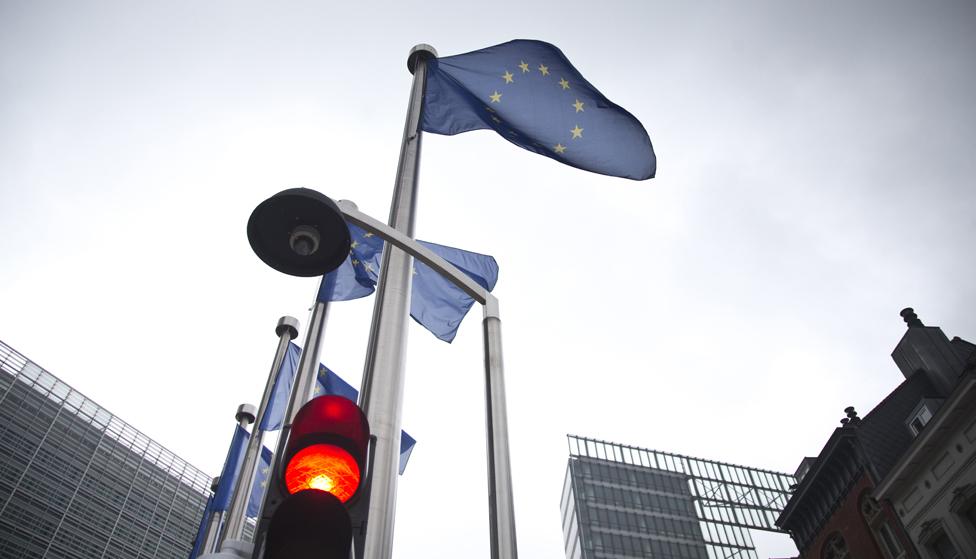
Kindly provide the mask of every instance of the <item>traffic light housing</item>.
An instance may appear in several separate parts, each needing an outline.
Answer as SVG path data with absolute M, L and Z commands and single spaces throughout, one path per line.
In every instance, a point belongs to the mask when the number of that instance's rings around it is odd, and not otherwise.
M 358 507 L 368 482 L 367 472 L 370 444 L 369 426 L 364 413 L 355 403 L 341 396 L 327 395 L 312 399 L 301 408 L 293 420 L 274 489 L 283 497 L 270 517 L 265 538 L 265 559 L 348 559 L 355 529 L 362 527 L 365 520 L 361 511 L 368 507 Z

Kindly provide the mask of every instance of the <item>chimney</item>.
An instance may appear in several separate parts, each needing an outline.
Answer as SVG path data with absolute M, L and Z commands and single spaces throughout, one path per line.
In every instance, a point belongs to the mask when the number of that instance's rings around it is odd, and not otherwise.
M 960 374 L 964 367 L 964 363 L 953 349 L 947 336 L 937 327 L 926 327 L 912 308 L 905 308 L 900 313 L 907 326 L 907 331 L 892 353 L 892 358 L 907 380 L 919 371 L 925 371 L 943 397 L 947 396 L 953 389 Z

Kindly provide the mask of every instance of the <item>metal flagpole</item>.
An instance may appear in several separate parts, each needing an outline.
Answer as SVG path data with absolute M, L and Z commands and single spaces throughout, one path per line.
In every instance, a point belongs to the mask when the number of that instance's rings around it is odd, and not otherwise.
M 220 513 L 211 511 L 210 519 L 207 521 L 207 525 L 202 536 L 202 543 L 197 557 L 204 555 L 212 551 L 215 545 L 221 519 Z M 219 484 L 219 476 L 214 476 L 211 482 L 211 492 L 215 494 Z M 191 557 L 191 559 L 196 559 L 196 557 Z
M 312 306 L 305 338 L 289 400 L 282 419 L 282 425 L 271 464 L 271 475 L 277 478 L 279 472 L 284 466 L 282 462 L 285 448 L 294 417 L 300 409 L 313 395 L 319 363 L 319 357 L 328 316 L 328 301 L 320 301 L 317 296 L 325 279 L 323 275 Z M 252 558 L 258 559 L 263 556 L 263 546 L 267 526 L 263 524 L 265 511 L 268 507 L 268 501 L 276 495 L 269 483 L 269 490 L 265 492 L 259 513 Z
M 387 242 L 382 257 L 382 267 L 376 296 L 359 403 L 367 416 L 371 431 L 376 437 L 368 521 L 364 546 L 364 559 L 389 559 L 392 555 L 404 374 L 404 369 L 412 276 L 412 257 Z M 414 76 L 402 142 L 389 221 L 391 227 L 412 237 L 414 228 L 419 160 L 422 136 L 420 127 L 427 72 L 427 60 L 437 55 L 432 46 L 420 44 L 414 47 L 408 57 L 408 68 Z
M 491 553 L 491 559 L 517 559 L 517 547 L 508 435 L 507 414 L 503 369 L 501 325 L 497 299 L 489 294 L 484 304 L 483 332 L 484 336 L 486 399 L 486 417 Z
M 278 321 L 275 331 L 279 340 L 252 431 L 234 490 L 231 505 L 225 517 L 225 529 L 221 535 L 218 549 L 222 548 L 225 541 L 242 539 L 247 507 L 256 473 L 256 469 L 263 441 L 264 431 L 260 428 L 269 405 L 279 372 L 290 342 L 298 335 L 299 322 L 295 317 L 283 316 Z
M 226 517 L 226 511 L 218 511 L 213 514 L 214 518 L 208 528 L 205 538 L 205 544 L 200 553 L 201 557 L 214 551 L 221 540 L 220 535 L 221 529 L 221 525 Z M 239 427 L 243 429 L 255 421 L 255 409 L 253 405 L 244 403 L 238 406 L 235 417 Z M 228 451 L 228 456 L 225 460 L 225 465 L 230 457 L 230 451 Z

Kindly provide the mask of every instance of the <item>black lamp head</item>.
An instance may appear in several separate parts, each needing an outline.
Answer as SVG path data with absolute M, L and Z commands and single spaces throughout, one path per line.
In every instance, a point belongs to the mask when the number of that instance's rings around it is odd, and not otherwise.
M 259 258 L 269 266 L 285 274 L 303 277 L 321 276 L 338 268 L 349 254 L 351 241 L 347 225 L 336 203 L 326 196 L 314 190 L 303 188 L 295 188 L 282 191 L 258 205 L 252 213 L 247 223 L 247 234 L 250 245 Z

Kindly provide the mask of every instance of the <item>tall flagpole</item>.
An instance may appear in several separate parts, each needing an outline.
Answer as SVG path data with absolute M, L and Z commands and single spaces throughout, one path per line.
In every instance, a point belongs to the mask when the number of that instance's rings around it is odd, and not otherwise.
M 484 338 L 487 461 L 489 496 L 489 511 L 491 554 L 492 559 L 517 559 L 517 549 L 509 442 L 503 366 L 501 324 L 498 300 L 489 291 L 442 258 L 403 233 L 383 224 L 358 210 L 355 204 L 347 200 L 341 200 L 338 204 L 346 219 L 354 224 L 378 235 L 387 242 L 403 250 L 430 267 L 484 306 L 483 334 Z
M 284 316 L 279 319 L 275 331 L 279 338 L 276 351 L 257 412 L 256 418 L 233 493 L 233 498 L 225 519 L 225 529 L 220 537 L 220 544 L 216 547 L 220 550 L 226 540 L 240 540 L 243 536 L 247 506 L 256 475 L 263 439 L 264 432 L 261 427 L 290 341 L 298 336 L 299 320 L 289 316 Z
M 284 468 L 283 456 L 294 418 L 303 405 L 310 400 L 313 395 L 323 337 L 328 318 L 329 303 L 318 299 L 322 284 L 326 281 L 324 275 L 316 292 L 316 298 L 312 305 L 304 342 L 297 367 L 294 382 L 282 420 L 282 424 L 271 466 L 271 477 L 276 478 Z M 263 557 L 263 547 L 267 529 L 266 513 L 274 503 L 268 503 L 282 497 L 270 484 L 262 501 L 258 517 L 258 524 L 255 531 L 253 553 L 252 558 L 257 559 Z
M 372 433 L 376 438 L 368 521 L 364 545 L 364 559 L 388 559 L 392 557 L 404 376 L 404 370 L 412 277 L 412 257 L 386 242 L 382 258 L 382 266 L 376 296 L 359 404 L 366 413 Z M 432 46 L 421 44 L 411 50 L 407 64 L 414 76 L 404 130 L 389 221 L 391 227 L 412 238 L 414 229 L 419 161 L 422 134 L 420 127 L 427 72 L 427 61 L 437 55 Z

